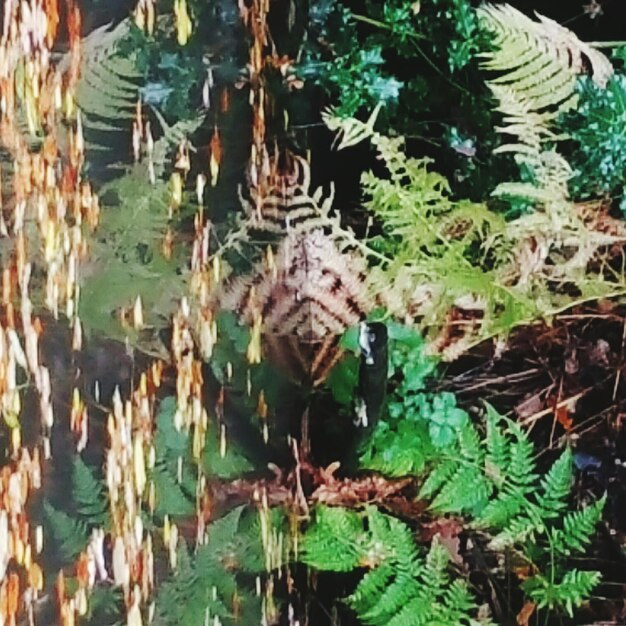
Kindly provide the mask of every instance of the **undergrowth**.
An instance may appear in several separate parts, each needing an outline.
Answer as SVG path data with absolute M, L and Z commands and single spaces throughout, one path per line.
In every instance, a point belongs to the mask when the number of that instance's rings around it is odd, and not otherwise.
M 574 609 L 587 600 L 600 579 L 600 572 L 572 569 L 569 558 L 586 553 L 602 515 L 605 497 L 579 508 L 572 507 L 573 453 L 567 446 L 544 475 L 540 474 L 534 447 L 525 431 L 515 422 L 498 414 L 489 404 L 478 422 L 457 405 L 452 393 L 428 391 L 428 378 L 433 374 L 434 361 L 424 355 L 425 345 L 416 334 L 394 340 L 391 350 L 389 381 L 393 388 L 386 412 L 361 450 L 361 468 L 379 470 L 390 476 L 413 475 L 421 482 L 417 498 L 427 504 L 431 516 L 462 516 L 467 531 L 486 543 L 488 555 L 515 555 L 517 571 L 526 570 L 520 587 L 538 609 L 560 610 L 572 617 Z M 344 509 L 319 507 L 303 542 L 303 560 L 316 569 L 338 571 L 367 570 L 364 577 L 346 601 L 367 624 L 414 624 L 475 623 L 476 603 L 463 577 L 449 567 L 451 544 L 440 545 L 436 536 L 429 548 L 421 547 L 408 526 L 370 506 L 361 513 Z

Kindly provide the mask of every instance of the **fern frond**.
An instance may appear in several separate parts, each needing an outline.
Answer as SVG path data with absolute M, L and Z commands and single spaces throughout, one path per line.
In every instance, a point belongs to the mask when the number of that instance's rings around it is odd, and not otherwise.
M 509 431 L 512 435 L 514 439 L 509 448 L 509 459 L 510 457 L 507 479 L 511 484 L 525 492 L 528 491 L 529 486 L 535 481 L 537 477 L 535 471 L 536 466 L 533 445 L 524 431 L 516 423 L 509 423 Z
M 467 615 L 474 605 L 474 601 L 469 590 L 466 582 L 457 578 L 446 588 L 443 594 L 444 600 L 447 610 L 448 616 L 453 618 L 448 623 L 453 624 L 462 624 Z
M 579 511 L 568 513 L 563 517 L 563 529 L 553 529 L 551 534 L 552 538 L 552 543 L 556 552 L 567 556 L 573 552 L 583 552 L 591 540 L 597 525 L 601 518 L 602 513 L 606 499 L 606 495 L 594 503 L 585 507 Z
M 405 573 L 401 573 L 396 576 L 392 583 L 388 585 L 377 599 L 376 604 L 370 609 L 359 615 L 360 619 L 365 623 L 375 625 L 387 623 L 393 616 L 398 614 L 407 604 L 411 600 L 417 596 L 421 590 L 421 586 L 415 578 Z
M 581 571 L 573 569 L 565 573 L 560 583 L 553 583 L 543 577 L 534 577 L 525 582 L 523 586 L 528 595 L 537 603 L 538 608 L 546 607 L 550 609 L 563 608 L 569 616 L 573 618 L 573 609 L 580 606 L 587 598 L 600 581 L 601 577 L 600 571 Z
M 193 492 L 189 493 L 179 482 L 177 478 L 177 471 L 176 466 L 172 467 L 168 464 L 162 462 L 155 464 L 151 476 L 155 486 L 155 512 L 159 518 L 163 518 L 167 515 L 174 518 L 191 515 L 195 512 L 196 507 Z
M 484 66 L 488 69 L 507 73 L 491 82 L 498 84 L 511 84 L 522 93 L 526 93 L 533 102 L 542 103 L 537 109 L 549 106 L 561 107 L 574 105 L 568 98 L 574 93 L 576 76 L 584 70 L 585 61 L 590 63 L 593 81 L 600 86 L 605 86 L 613 71 L 612 65 L 603 54 L 579 40 L 573 32 L 548 18 L 537 14 L 538 22 L 534 21 L 510 5 L 487 5 L 478 8 L 478 15 L 493 34 L 496 51 L 491 51 L 481 54 L 485 59 Z
M 434 593 L 438 594 L 447 587 L 449 580 L 449 576 L 447 570 L 449 562 L 449 553 L 443 546 L 434 540 L 425 559 L 425 565 L 421 574 L 421 578 L 425 581 L 428 581 L 428 585 L 433 588 Z
M 446 484 L 441 489 L 431 504 L 433 510 L 444 513 L 470 513 L 485 506 L 492 491 L 492 487 L 478 468 L 464 465 L 460 467 Z
M 524 514 L 519 514 L 511 519 L 501 532 L 495 535 L 489 543 L 490 549 L 497 550 L 502 550 L 524 542 L 529 540 L 534 541 L 537 534 L 543 533 L 545 529 L 541 520 L 534 515 L 532 519 Z
M 518 163 L 528 166 L 534 175 L 534 184 L 506 183 L 498 186 L 493 193 L 497 196 L 522 197 L 544 204 L 568 199 L 567 182 L 573 175 L 572 170 L 562 157 L 543 147 L 562 139 L 550 129 L 558 116 L 575 107 L 577 100 L 577 76 L 583 71 L 585 60 L 590 63 L 594 83 L 604 86 L 614 71 L 611 64 L 603 54 L 580 41 L 574 33 L 548 18 L 538 15 L 539 21 L 535 22 L 510 5 L 484 5 L 478 9 L 479 16 L 488 30 L 492 32 L 494 49 L 483 53 L 483 68 L 503 73 L 487 82 L 498 103 L 497 110 L 504 115 L 504 126 L 496 128 L 500 132 L 514 137 L 516 141 L 499 146 L 494 152 L 513 152 Z
M 130 18 L 121 22 L 113 29 L 109 30 L 110 24 L 97 29 L 81 41 L 81 75 L 76 90 L 76 101 L 83 114 L 87 129 L 92 117 L 100 118 L 104 121 L 117 122 L 121 119 L 131 120 L 138 95 L 138 81 L 143 75 L 137 68 L 135 55 L 118 54 L 117 49 L 119 44 L 129 33 L 131 26 Z M 122 130 L 118 122 L 117 129 Z M 129 130 L 124 126 L 123 131 Z M 65 60 L 60 65 L 64 66 Z
M 389 562 L 383 562 L 381 565 L 367 572 L 354 591 L 346 600 L 349 605 L 358 613 L 364 613 L 372 609 L 374 605 L 387 587 L 395 574 L 394 566 Z
M 388 557 L 394 560 L 398 569 L 416 576 L 419 567 L 416 561 L 417 554 L 413 537 L 409 528 L 399 520 L 390 516 L 383 514 L 375 507 L 369 505 L 366 509 L 368 530 L 371 536 L 368 543 L 368 547 L 380 550 L 380 546 L 384 546 L 392 552 Z M 384 550 L 378 557 L 386 558 Z
M 97 479 L 92 469 L 87 466 L 80 455 L 76 455 L 72 460 L 72 496 L 77 514 L 82 521 L 89 526 L 107 526 L 109 517 L 108 497 L 102 480 Z
M 458 463 L 456 459 L 444 459 L 432 469 L 429 473 L 420 490 L 419 495 L 419 499 L 426 499 L 431 497 L 438 492 L 440 488 L 452 478 L 458 467 Z
M 360 517 L 355 513 L 342 508 L 326 507 L 316 507 L 315 524 L 306 533 L 301 544 L 301 559 L 310 566 L 321 570 L 350 571 L 358 566 L 364 555 L 364 542 L 366 538 Z
M 369 505 L 361 516 L 353 512 L 320 507 L 316 510 L 315 523 L 307 532 L 304 539 L 308 546 L 306 562 L 315 561 L 314 546 L 321 545 L 326 558 L 317 560 L 319 569 L 343 570 L 346 563 L 328 551 L 328 546 L 335 546 L 339 550 L 345 550 L 340 543 L 349 537 L 363 548 L 359 565 L 371 567 L 346 601 L 355 611 L 360 621 L 373 626 L 442 626 L 470 623 L 470 613 L 476 608 L 463 581 L 450 581 L 448 555 L 446 549 L 435 541 L 426 556 L 421 556 L 408 526 L 397 519 L 384 514 Z M 320 512 L 324 535 L 335 534 L 336 538 L 319 540 Z M 353 564 L 355 555 L 351 547 L 348 551 Z M 339 522 L 338 526 L 331 525 L 334 520 Z M 312 543 L 308 537 L 314 534 Z
M 542 511 L 542 516 L 546 519 L 558 517 L 563 510 L 567 508 L 567 499 L 570 493 L 572 484 L 572 471 L 573 455 L 571 448 L 567 447 L 562 454 L 554 463 L 546 475 L 541 479 L 540 484 L 542 491 L 537 498 L 537 502 Z
M 503 528 L 526 507 L 527 503 L 526 499 L 516 489 L 506 489 L 506 486 L 494 499 L 490 501 L 473 522 L 473 526 L 480 528 Z
M 507 436 L 504 431 L 500 426 L 502 418 L 490 404 L 486 404 L 486 428 L 485 445 L 486 449 L 485 458 L 485 470 L 491 479 L 497 487 L 501 486 L 508 471 L 510 461 L 509 442 Z
M 482 466 L 485 454 L 482 445 L 480 436 L 476 428 L 468 421 L 459 428 L 458 435 L 459 450 L 462 458 L 474 464 Z
M 493 484 L 483 470 L 485 452 L 478 432 L 473 424 L 468 421 L 458 429 L 458 449 L 451 458 L 440 460 L 422 487 L 420 495 L 426 497 L 435 495 L 431 505 L 431 509 L 444 513 L 474 513 L 484 508 L 493 490 Z
M 205 624 L 209 615 L 212 622 L 232 623 L 236 613 L 241 623 L 253 623 L 261 613 L 261 601 L 252 589 L 242 584 L 235 572 L 246 572 L 257 574 L 266 571 L 257 510 L 241 505 L 209 525 L 206 542 L 198 547 L 195 554 L 191 555 L 184 541 L 180 542 L 177 553 L 178 563 L 176 571 L 161 584 L 157 598 L 157 614 L 160 619 L 159 623 L 174 626 L 181 624 Z M 272 511 L 272 517 L 284 521 L 285 517 L 282 511 Z
M 401 610 L 388 621 L 385 624 L 385 626 L 428 626 L 432 623 L 434 607 L 430 604 L 430 599 L 424 593 L 420 593 L 401 608 Z
M 374 126 L 383 103 L 379 103 L 374 109 L 366 122 L 362 122 L 354 118 L 347 118 L 338 116 L 330 109 L 326 109 L 322 114 L 322 119 L 331 132 L 337 132 L 335 140 L 337 150 L 356 145 L 362 141 L 374 135 Z
M 46 527 L 47 535 L 54 539 L 49 543 L 54 546 L 54 550 L 64 565 L 73 562 L 80 553 L 86 548 L 89 538 L 89 531 L 87 525 L 82 521 L 54 507 L 46 500 L 43 501 L 43 510 Z
M 238 587 L 232 574 L 218 567 L 202 570 L 196 567 L 193 559 L 190 555 L 185 542 L 181 540 L 177 552 L 177 568 L 170 578 L 162 582 L 157 599 L 157 614 L 164 624 L 175 626 L 179 624 L 203 624 L 207 613 L 221 619 L 227 618 L 230 613 L 226 600 L 231 597 Z

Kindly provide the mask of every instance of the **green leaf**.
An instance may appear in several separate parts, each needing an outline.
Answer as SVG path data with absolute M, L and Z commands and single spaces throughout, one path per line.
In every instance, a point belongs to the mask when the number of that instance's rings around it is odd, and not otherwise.
M 355 391 L 358 381 L 359 360 L 353 354 L 347 354 L 333 367 L 326 380 L 326 385 L 331 391 L 335 401 L 345 406 L 352 406 L 355 396 Z

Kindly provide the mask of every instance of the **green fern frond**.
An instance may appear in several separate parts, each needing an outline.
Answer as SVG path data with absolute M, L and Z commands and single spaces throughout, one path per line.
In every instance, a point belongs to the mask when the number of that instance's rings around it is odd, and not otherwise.
M 87 466 L 80 455 L 75 455 L 72 462 L 72 497 L 77 515 L 86 525 L 103 527 L 108 524 L 109 514 L 108 498 L 103 481 L 96 478 L 92 469 Z
M 445 610 L 443 606 L 439 607 L 434 607 L 429 603 L 430 599 L 424 594 L 419 594 L 402 607 L 400 611 L 391 619 L 387 622 L 385 626 L 430 626 L 433 622 L 434 617 L 433 612 L 439 612 L 438 609 Z M 454 622 L 445 622 L 449 624 Z
M 89 531 L 86 523 L 79 519 L 53 507 L 46 499 L 43 503 L 43 511 L 47 534 L 52 540 L 49 545 L 54 546 L 54 550 L 63 564 L 66 565 L 73 562 L 80 553 L 86 548 L 89 538 Z
M 410 529 L 398 519 L 382 514 L 375 507 L 371 506 L 366 508 L 367 529 L 370 536 L 368 542 L 368 549 L 378 551 L 378 558 L 385 558 L 385 552 L 388 548 L 392 553 L 388 557 L 393 559 L 400 571 L 416 575 L 419 568 L 416 562 L 416 550 L 414 540 Z M 379 552 L 382 545 L 386 549 Z
M 541 519 L 534 515 L 532 519 L 523 513 L 509 519 L 505 527 L 490 540 L 489 545 L 490 549 L 500 551 L 518 544 L 522 544 L 527 541 L 535 541 L 536 536 L 544 532 L 545 528 Z
M 557 517 L 567 508 L 567 499 L 570 495 L 572 483 L 572 472 L 573 454 L 571 448 L 567 447 L 558 459 L 557 459 L 548 472 L 540 481 L 540 485 L 542 492 L 538 494 L 537 502 L 543 513 L 543 517 L 546 519 Z
M 117 122 L 121 119 L 132 119 L 138 95 L 138 81 L 143 75 L 137 68 L 135 56 L 127 54 L 118 54 L 117 48 L 122 39 L 128 35 L 132 22 L 128 19 L 121 22 L 113 29 L 109 29 L 109 25 L 96 29 L 81 41 L 81 74 L 76 91 L 76 101 L 84 116 L 86 128 L 89 128 L 89 120 L 94 117 L 106 121 Z M 124 124 L 123 130 L 128 131 L 128 122 Z M 66 62 L 63 58 L 60 66 L 65 67 Z M 118 122 L 116 130 L 122 130 Z
M 361 519 L 358 514 L 342 508 L 316 507 L 315 522 L 305 535 L 301 544 L 301 557 L 303 561 L 312 567 L 323 570 L 344 571 L 350 571 L 356 568 L 361 561 L 364 554 L 364 543 L 366 538 Z
M 374 606 L 369 610 L 359 614 L 360 619 L 365 623 L 374 625 L 387 623 L 393 616 L 400 612 L 403 607 L 420 592 L 421 586 L 415 578 L 405 573 L 399 573 L 378 598 Z
M 156 607 L 161 623 L 170 626 L 182 624 L 204 624 L 210 616 L 212 622 L 216 616 L 223 623 L 235 623 L 233 603 L 237 600 L 240 623 L 253 623 L 261 613 L 261 601 L 249 585 L 244 585 L 245 577 L 240 578 L 236 573 L 243 572 L 258 574 L 266 570 L 259 526 L 256 522 L 258 515 L 256 509 L 240 506 L 210 524 L 205 543 L 198 547 L 195 554 L 191 555 L 184 541 L 180 542 L 177 553 L 178 561 L 176 571 L 162 583 L 157 594 Z M 285 522 L 285 517 L 282 511 L 276 511 L 276 521 Z
M 486 428 L 485 445 L 486 449 L 485 456 L 485 470 L 490 478 L 497 487 L 501 487 L 508 472 L 510 461 L 509 441 L 505 432 L 500 426 L 502 418 L 490 404 L 486 404 Z
M 161 584 L 157 598 L 156 611 L 160 619 L 169 626 L 177 626 L 181 624 L 204 624 L 207 613 L 220 619 L 226 619 L 230 613 L 226 598 L 230 597 L 237 587 L 233 575 L 219 568 L 204 570 L 197 569 L 184 541 L 180 541 L 177 553 L 177 567 L 172 576 Z
M 528 490 L 529 486 L 533 484 L 537 477 L 535 470 L 536 467 L 533 444 L 529 441 L 527 434 L 516 424 L 510 421 L 508 429 L 514 439 L 509 448 L 509 464 L 507 478 L 510 483 L 524 492 Z
M 355 590 L 347 600 L 348 604 L 358 613 L 364 613 L 372 609 L 378 599 L 384 592 L 395 575 L 395 569 L 392 563 L 387 561 L 366 573 Z
M 523 586 L 528 595 L 537 603 L 538 608 L 547 608 L 551 609 L 562 608 L 569 616 L 573 618 L 573 609 L 580 606 L 587 598 L 600 581 L 601 577 L 600 571 L 581 571 L 573 569 L 565 573 L 560 583 L 554 583 L 542 577 L 534 577 L 525 582 Z
M 449 564 L 449 553 L 442 545 L 434 541 L 431 546 L 430 550 L 426 556 L 425 563 L 421 576 L 424 581 L 428 581 L 429 586 L 433 587 L 435 593 L 439 594 L 443 589 L 447 587 L 449 581 L 449 577 L 447 569 Z
M 466 582 L 459 579 L 455 579 L 447 587 L 443 593 L 445 600 L 444 604 L 448 607 L 448 615 L 453 616 L 449 624 L 461 624 L 467 619 L 467 615 L 474 605 L 474 602 Z
M 487 503 L 492 491 L 492 487 L 479 468 L 473 466 L 461 465 L 451 478 L 441 489 L 431 504 L 433 510 L 443 513 L 472 513 L 483 508 Z
M 492 499 L 480 513 L 479 518 L 474 523 L 475 527 L 490 528 L 503 528 L 516 516 L 524 509 L 527 503 L 525 498 L 515 489 L 509 491 L 506 487 L 493 499 Z
M 485 454 L 482 445 L 481 438 L 476 428 L 469 422 L 467 422 L 459 428 L 458 435 L 459 450 L 462 458 L 479 466 L 483 464 Z
M 606 501 L 606 495 L 604 497 L 580 510 L 566 514 L 563 519 L 563 529 L 552 529 L 552 544 L 557 552 L 564 555 L 568 555 L 574 552 L 583 552 L 590 542 L 595 532 L 596 527 L 601 518 L 603 509 Z
M 441 487 L 449 481 L 455 473 L 458 467 L 457 459 L 444 459 L 431 470 L 421 487 L 419 494 L 419 499 L 426 499 L 430 498 L 441 489 Z
M 152 471 L 151 476 L 155 486 L 155 511 L 157 516 L 162 519 L 167 515 L 174 518 L 192 515 L 196 508 L 195 499 L 192 492 L 187 491 L 178 481 L 176 467 L 173 468 L 165 463 L 156 463 Z
M 425 556 L 420 555 L 410 529 L 399 520 L 383 514 L 374 507 L 368 506 L 362 515 L 342 509 L 317 508 L 314 525 L 309 528 L 303 540 L 308 549 L 304 552 L 305 562 L 318 568 L 345 572 L 351 562 L 353 568 L 360 565 L 371 568 L 364 576 L 346 602 L 355 610 L 360 621 L 373 626 L 449 625 L 469 623 L 476 607 L 463 580 L 450 580 L 448 551 L 435 541 Z M 330 551 L 329 546 L 349 556 L 340 559 Z M 321 546 L 323 559 L 315 552 L 316 546 Z M 347 549 L 343 546 L 348 540 L 351 545 Z M 360 547 L 355 553 L 354 544 Z

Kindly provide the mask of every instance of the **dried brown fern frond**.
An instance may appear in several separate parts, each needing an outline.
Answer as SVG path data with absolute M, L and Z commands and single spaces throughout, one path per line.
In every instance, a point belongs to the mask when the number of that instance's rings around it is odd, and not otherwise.
M 364 284 L 363 263 L 356 257 L 340 252 L 329 238 L 320 229 L 306 235 L 290 234 L 281 242 L 275 257 L 275 266 L 269 269 L 267 263 L 260 263 L 250 275 L 234 279 L 217 297 L 217 304 L 222 309 L 235 311 L 245 323 L 252 324 L 258 314 L 262 315 L 264 332 L 285 335 L 297 335 L 304 339 L 318 339 L 330 334 L 341 334 L 348 328 L 357 324 L 362 316 L 368 309 L 368 298 Z
M 345 330 L 358 324 L 371 307 L 365 284 L 364 262 L 358 257 L 340 252 L 331 239 L 321 229 L 305 234 L 290 233 L 281 241 L 273 261 L 259 263 L 249 275 L 236 278 L 224 286 L 214 299 L 213 308 L 235 312 L 242 323 L 252 327 L 257 319 L 262 319 L 262 343 L 265 356 L 297 382 L 307 382 L 316 385 L 320 384 L 343 353 L 338 341 Z

